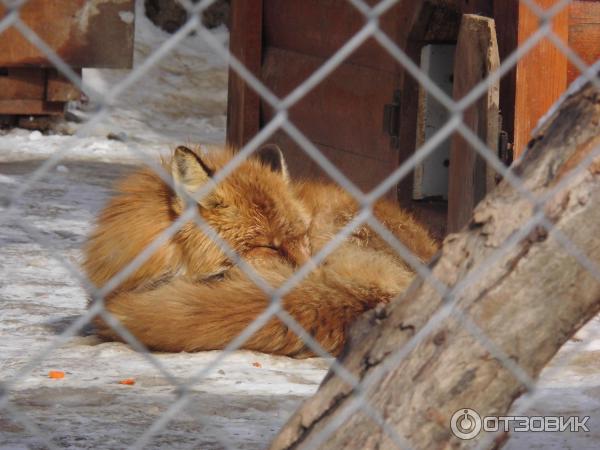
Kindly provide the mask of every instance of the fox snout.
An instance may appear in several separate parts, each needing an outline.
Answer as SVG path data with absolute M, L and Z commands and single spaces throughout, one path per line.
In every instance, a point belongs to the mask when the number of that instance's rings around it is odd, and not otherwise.
M 302 239 L 295 240 L 285 243 L 281 245 L 280 250 L 284 257 L 296 266 L 301 266 L 311 259 L 311 253 L 312 255 L 310 243 L 307 238 L 300 238 Z

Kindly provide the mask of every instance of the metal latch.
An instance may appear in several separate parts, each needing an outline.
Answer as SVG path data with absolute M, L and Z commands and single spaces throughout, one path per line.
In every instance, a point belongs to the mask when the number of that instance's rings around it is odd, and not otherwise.
M 400 120 L 401 90 L 395 90 L 393 96 L 392 103 L 386 104 L 384 105 L 383 118 L 383 132 L 390 136 L 390 146 L 395 149 L 399 148 L 399 136 Z

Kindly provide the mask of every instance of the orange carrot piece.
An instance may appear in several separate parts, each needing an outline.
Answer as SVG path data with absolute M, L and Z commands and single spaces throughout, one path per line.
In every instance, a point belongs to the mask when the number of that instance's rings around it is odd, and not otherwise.
M 65 373 L 62 371 L 56 370 L 52 370 L 48 372 L 48 377 L 52 379 L 61 379 L 65 377 Z
M 124 385 L 133 385 L 136 383 L 135 379 L 131 378 L 127 378 L 129 379 L 124 379 L 119 381 L 118 383 Z

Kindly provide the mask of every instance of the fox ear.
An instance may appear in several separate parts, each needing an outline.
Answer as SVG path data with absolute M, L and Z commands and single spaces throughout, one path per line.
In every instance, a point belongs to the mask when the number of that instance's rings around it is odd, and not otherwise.
M 274 172 L 281 174 L 287 182 L 289 179 L 289 173 L 281 150 L 279 146 L 272 143 L 264 145 L 256 151 L 256 156 L 264 165 L 268 167 Z
M 180 146 L 175 149 L 172 161 L 171 171 L 175 186 L 175 190 L 178 198 L 183 204 L 187 203 L 187 199 L 194 194 L 207 183 L 212 182 L 212 175 L 215 172 L 204 163 L 199 155 L 190 149 L 184 146 Z M 210 198 L 214 196 L 214 190 L 202 197 L 198 203 L 204 207 L 208 207 L 213 203 Z

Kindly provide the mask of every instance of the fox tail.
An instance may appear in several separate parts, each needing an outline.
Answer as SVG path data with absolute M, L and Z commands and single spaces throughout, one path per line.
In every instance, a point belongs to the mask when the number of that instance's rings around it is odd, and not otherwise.
M 117 293 L 106 302 L 106 309 L 140 341 L 152 350 L 178 352 L 222 349 L 264 312 L 269 307 L 271 299 L 239 269 L 233 268 L 222 280 L 199 283 L 177 277 L 151 290 Z M 282 299 L 281 308 L 297 321 L 327 351 L 334 355 L 339 354 L 344 344 L 348 325 L 364 312 L 382 302 L 386 303 L 406 288 L 413 275 L 392 260 L 362 249 L 355 254 L 337 257 L 315 269 Z M 277 317 L 273 316 L 240 347 L 247 349 L 295 357 L 308 357 L 314 355 L 304 342 Z M 270 262 L 255 266 L 259 274 L 273 287 L 281 285 L 293 272 L 289 265 Z M 95 323 L 99 336 L 113 340 L 124 340 L 101 319 Z

